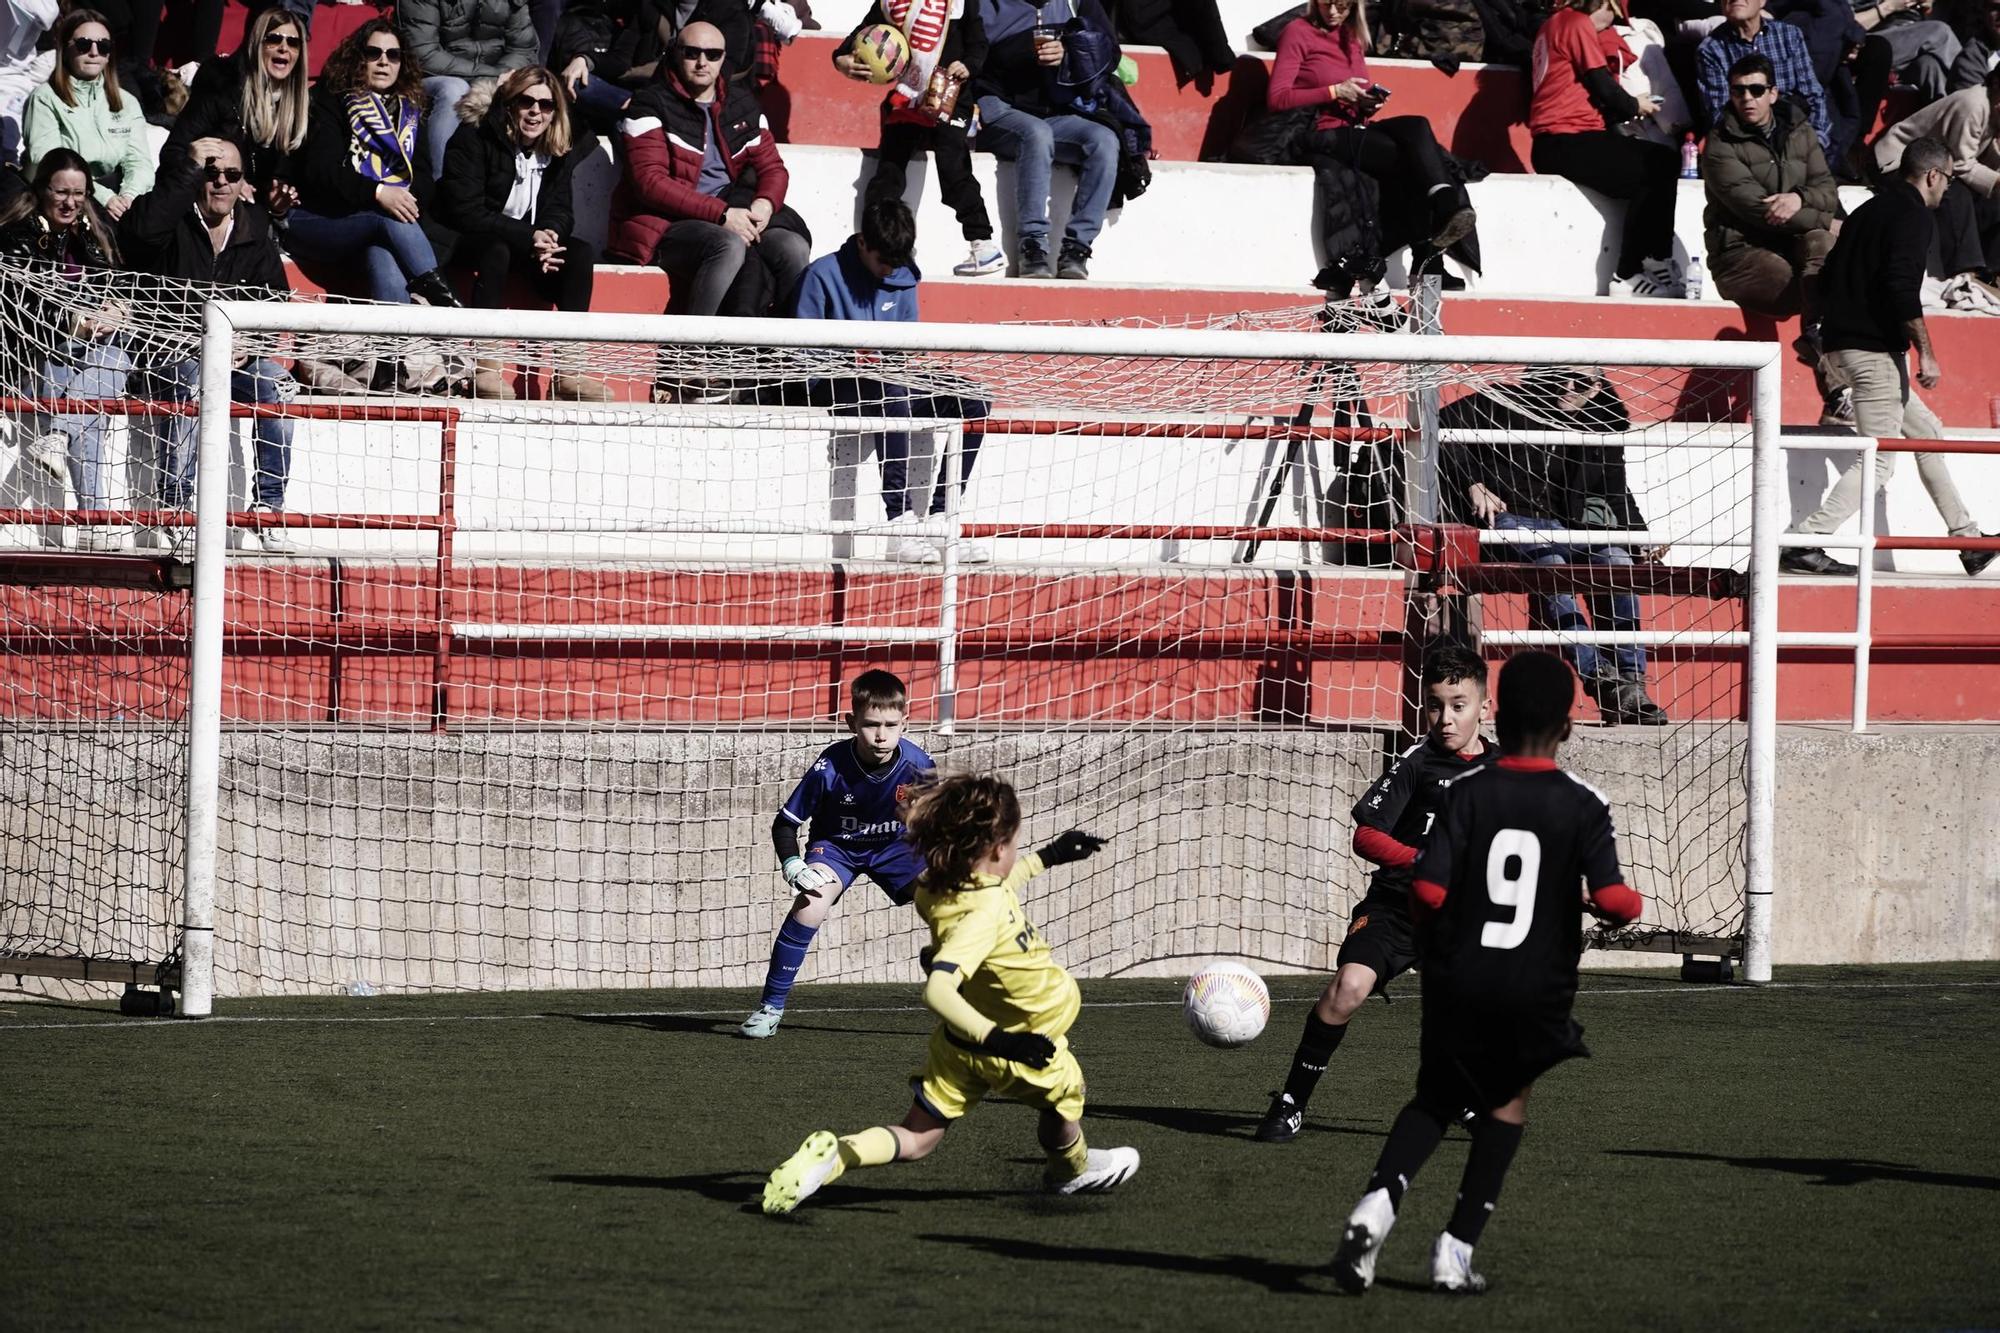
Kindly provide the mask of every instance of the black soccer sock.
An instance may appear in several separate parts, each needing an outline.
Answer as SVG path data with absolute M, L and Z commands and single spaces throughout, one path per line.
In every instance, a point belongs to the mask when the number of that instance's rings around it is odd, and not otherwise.
M 1472 1145 L 1464 1170 L 1456 1205 L 1447 1229 L 1451 1235 L 1469 1246 L 1475 1246 L 1496 1204 L 1504 1179 L 1522 1138 L 1524 1126 L 1505 1122 L 1488 1115 L 1481 1115 L 1470 1126 Z
M 1324 1023 L 1315 1011 L 1309 1011 L 1284 1089 L 1293 1104 L 1302 1110 L 1310 1099 L 1334 1052 L 1344 1037 L 1347 1026 Z
M 1445 1129 L 1444 1122 L 1432 1111 L 1414 1101 L 1405 1106 L 1396 1119 L 1369 1181 L 1368 1190 L 1387 1189 L 1393 1207 L 1399 1208 L 1405 1190 L 1440 1142 Z

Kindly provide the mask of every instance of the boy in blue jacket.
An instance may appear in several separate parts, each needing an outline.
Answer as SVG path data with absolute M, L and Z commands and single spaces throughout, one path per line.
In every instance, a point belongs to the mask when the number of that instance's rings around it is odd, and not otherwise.
M 919 318 L 918 284 L 922 278 L 913 260 L 916 233 L 913 213 L 900 199 L 876 198 L 864 204 L 861 231 L 849 237 L 838 252 L 811 263 L 801 283 L 795 314 L 802 319 L 914 322 Z M 917 385 L 857 377 L 824 381 L 814 386 L 814 399 L 841 415 L 907 419 L 913 417 L 982 421 L 990 411 L 987 403 L 963 393 L 967 386 L 951 377 L 933 374 Z M 908 482 L 909 431 L 868 431 L 876 437 L 886 514 L 892 524 L 911 528 L 921 521 L 920 497 L 913 503 Z M 926 564 L 941 559 L 938 541 L 906 533 L 891 538 L 888 554 L 895 559 Z M 963 492 L 984 436 L 976 427 L 968 426 L 961 445 L 959 487 Z M 946 512 L 946 470 L 940 465 L 927 510 L 932 516 Z M 992 558 L 982 543 L 963 541 L 956 547 L 960 561 L 979 562 Z

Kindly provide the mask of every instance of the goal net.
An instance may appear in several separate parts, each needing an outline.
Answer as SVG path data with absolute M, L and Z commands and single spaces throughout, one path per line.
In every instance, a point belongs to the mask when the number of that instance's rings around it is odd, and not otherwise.
M 1650 898 L 1647 923 L 1605 943 L 1714 954 L 1742 952 L 1753 864 L 1751 538 L 1760 348 L 1419 339 L 1372 307 L 1265 312 L 1202 328 L 872 326 L 232 303 L 210 307 L 196 526 L 155 495 L 109 495 L 96 526 L 194 558 L 198 626 L 188 734 L 215 774 L 188 795 L 197 916 L 213 926 L 215 993 L 755 984 L 790 901 L 769 842 L 772 817 L 819 752 L 841 741 L 846 683 L 875 666 L 908 682 L 911 736 L 948 768 L 997 769 L 1021 789 L 1030 843 L 1075 825 L 1109 836 L 1113 853 L 1038 882 L 1029 909 L 1069 967 L 1086 977 L 1181 970 L 1187 959 L 1232 954 L 1272 968 L 1327 970 L 1370 869 L 1352 852 L 1351 806 L 1422 725 L 1418 667 L 1439 640 L 1470 642 L 1495 662 L 1524 644 L 1556 648 L 1587 671 L 1566 763 L 1613 800 L 1630 881 Z M 805 982 L 915 977 L 918 926 L 862 880 L 818 938 Z M 348 394 L 259 394 L 234 368 L 257 365 Z M 199 332 L 200 293 L 124 314 Z M 281 487 L 257 428 L 280 416 L 293 428 Z M 1475 483 L 1512 498 L 1506 523 L 1473 511 Z M 414 395 L 410 385 L 469 386 L 484 396 Z

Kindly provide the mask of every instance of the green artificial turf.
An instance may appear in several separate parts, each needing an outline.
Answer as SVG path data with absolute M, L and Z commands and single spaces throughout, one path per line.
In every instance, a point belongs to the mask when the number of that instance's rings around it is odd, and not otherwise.
M 802 987 L 778 1038 L 754 1044 L 732 1034 L 751 997 L 741 992 L 538 994 L 224 1002 L 215 1021 L 140 1022 L 77 1006 L 0 1003 L 0 1328 L 355 1327 L 943 1328 L 1950 1328 L 2000 1324 L 1999 964 L 1923 968 L 1786 970 L 1765 990 L 1688 986 L 1661 974 L 1589 975 L 1577 1008 L 1596 1058 L 1556 1069 L 1534 1093 L 1528 1134 L 1478 1257 L 1495 1290 L 1476 1302 L 1425 1291 L 1430 1240 L 1449 1213 L 1466 1141 L 1455 1131 L 1413 1187 L 1370 1296 L 1341 1298 L 1322 1270 L 1415 1071 L 1416 986 L 1364 1011 L 1330 1069 L 1300 1141 L 1263 1146 L 1248 1135 L 1284 1070 L 1315 981 L 1280 977 L 1272 1028 L 1248 1050 L 1211 1052 L 1185 1032 L 1170 982 L 1090 982 L 1074 1041 L 1090 1082 L 1090 1141 L 1139 1147 L 1142 1171 L 1116 1195 L 1069 1200 L 1041 1196 L 1031 1112 L 1001 1103 L 976 1110 L 928 1161 L 851 1174 L 779 1221 L 755 1212 L 763 1175 L 816 1127 L 845 1131 L 900 1118 L 929 1023 L 911 987 Z

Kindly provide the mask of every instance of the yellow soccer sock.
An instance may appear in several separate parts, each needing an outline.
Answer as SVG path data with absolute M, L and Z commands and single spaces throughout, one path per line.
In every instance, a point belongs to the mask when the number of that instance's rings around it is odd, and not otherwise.
M 876 1126 L 839 1138 L 839 1168 L 829 1180 L 835 1179 L 847 1168 L 880 1166 L 895 1161 L 899 1155 L 899 1143 L 893 1132 L 886 1127 Z
M 1080 1130 L 1073 1142 L 1064 1147 L 1047 1149 L 1048 1171 L 1051 1178 L 1058 1180 L 1071 1180 L 1082 1174 L 1087 1166 L 1087 1147 L 1084 1135 Z

